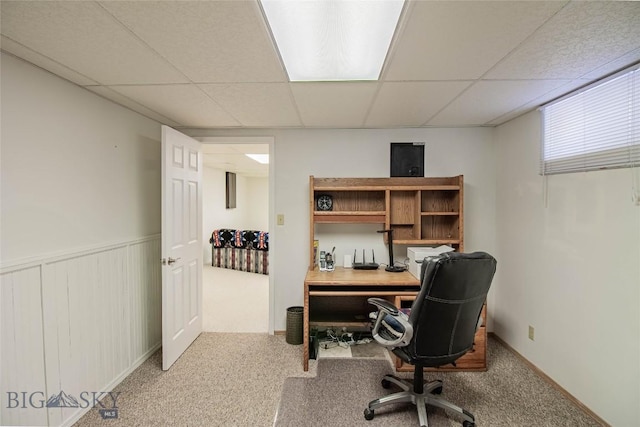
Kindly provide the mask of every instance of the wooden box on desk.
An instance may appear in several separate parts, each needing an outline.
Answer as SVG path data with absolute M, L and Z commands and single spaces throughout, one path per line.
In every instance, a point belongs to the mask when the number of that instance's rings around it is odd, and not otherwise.
M 425 371 L 486 371 L 486 353 L 487 333 L 486 329 L 487 317 L 487 308 L 485 303 L 482 312 L 483 323 L 476 333 L 474 343 L 474 348 L 466 354 L 457 360 L 456 365 L 448 365 L 437 368 L 425 368 Z M 414 372 L 414 366 L 403 361 L 394 354 L 396 372 Z M 395 306 L 400 307 L 410 305 L 415 298 L 411 296 L 398 296 L 395 300 Z

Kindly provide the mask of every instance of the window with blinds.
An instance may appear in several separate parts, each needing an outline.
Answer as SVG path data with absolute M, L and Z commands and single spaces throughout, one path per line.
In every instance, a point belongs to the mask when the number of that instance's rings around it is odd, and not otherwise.
M 543 127 L 540 173 L 544 175 L 615 168 L 640 166 L 640 64 L 542 107 Z

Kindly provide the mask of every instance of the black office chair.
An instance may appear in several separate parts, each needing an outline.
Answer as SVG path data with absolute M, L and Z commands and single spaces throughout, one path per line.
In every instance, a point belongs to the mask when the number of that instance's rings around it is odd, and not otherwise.
M 414 375 L 412 383 L 387 374 L 382 380 L 382 386 L 388 389 L 392 383 L 403 391 L 371 401 L 363 412 L 366 420 L 374 419 L 374 411 L 382 406 L 402 402 L 410 402 L 416 405 L 421 426 L 428 426 L 426 404 L 456 412 L 464 419 L 463 427 L 475 427 L 475 418 L 471 413 L 443 399 L 439 395 L 442 391 L 442 381 L 438 380 L 424 384 L 423 368 L 444 366 L 452 363 L 472 349 L 476 331 L 482 321 L 480 315 L 496 269 L 496 260 L 489 254 L 482 252 L 468 253 L 448 253 L 432 258 L 425 258 L 421 271 L 421 288 L 407 316 L 387 300 L 371 297 L 368 302 L 378 307 L 372 332 L 375 340 L 390 349 L 404 361 L 414 365 Z

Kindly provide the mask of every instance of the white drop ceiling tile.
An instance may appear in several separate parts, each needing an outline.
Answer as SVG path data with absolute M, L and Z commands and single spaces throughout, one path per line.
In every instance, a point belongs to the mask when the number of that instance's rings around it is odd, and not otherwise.
M 373 106 L 366 120 L 366 126 L 371 127 L 420 126 L 451 101 L 473 82 L 470 81 L 456 81 L 452 82 L 389 82 L 382 85 L 377 95 Z
M 203 160 L 204 165 L 211 168 L 223 170 L 231 172 L 237 172 L 238 168 L 235 163 L 235 159 L 228 154 L 224 154 L 222 153 L 218 154 L 204 153 Z
M 269 154 L 269 145 L 267 144 L 236 143 L 232 144 L 205 143 L 203 146 L 203 153 L 208 154 L 241 154 L 244 156 L 245 153 L 254 154 Z
M 406 26 L 395 47 L 385 77 L 390 80 L 436 80 L 475 79 L 480 77 L 496 63 L 530 35 L 544 22 L 562 7 L 563 2 L 483 2 L 445 2 L 417 1 L 414 6 Z
M 242 169 L 249 169 L 252 163 L 257 163 L 242 154 L 236 153 L 218 154 L 206 153 L 204 158 L 207 163 L 211 165 L 217 165 L 218 168 L 226 168 L 227 171 L 233 172 Z
M 560 80 L 551 81 L 481 81 L 476 83 L 427 123 L 430 125 L 439 126 L 464 125 L 483 125 L 498 117 L 503 115 L 568 82 Z
M 585 79 L 589 79 L 594 81 L 624 68 L 632 64 L 640 62 L 640 46 L 638 48 L 617 58 L 612 61 L 600 66 L 594 70 L 582 76 Z
M 247 157 L 243 154 L 219 154 L 205 153 L 203 157 L 203 164 L 207 167 L 230 172 L 234 172 L 240 175 L 254 177 L 263 177 L 268 176 L 269 168 L 269 164 L 261 164 Z
M 136 102 L 144 105 L 160 114 L 173 120 L 184 127 L 238 127 L 239 123 L 203 92 L 194 85 L 152 85 L 146 86 L 133 85 L 129 86 L 111 86 L 112 89 Z
M 185 78 L 165 61 L 143 44 L 97 4 L 93 2 L 77 1 L 2 1 L 2 33 L 13 40 L 66 66 L 102 84 L 169 83 L 186 82 Z
M 269 154 L 269 144 L 249 144 L 240 143 L 234 144 L 232 146 L 235 152 L 245 154 Z M 254 162 L 256 160 L 251 160 Z
M 518 117 L 531 111 L 537 107 L 532 104 L 528 104 L 527 106 L 518 107 L 510 112 L 497 118 L 486 123 L 487 125 L 492 126 L 498 126 Z
M 202 145 L 203 149 L 203 153 L 206 154 L 224 155 L 225 154 L 235 154 L 236 152 L 233 147 L 233 145 L 228 144 L 206 143 Z
M 87 85 L 96 84 L 98 83 L 85 76 L 74 71 L 69 68 L 38 53 L 4 36 L 0 36 L 0 46 L 3 51 L 10 53 L 52 73 L 79 85 Z
M 575 79 L 577 80 L 569 81 L 547 92 L 527 103 L 522 105 L 511 111 L 488 122 L 489 125 L 500 125 L 525 113 L 537 108 L 546 103 L 563 96 L 590 83 L 590 81 L 585 79 Z
M 495 79 L 511 78 L 528 79 L 579 78 L 604 64 L 611 62 L 640 47 L 640 2 L 597 1 L 596 2 L 572 2 L 556 15 L 516 51 L 487 74 L 486 78 Z
M 256 1 L 166 1 L 162 2 L 148 1 L 130 2 L 106 1 L 100 3 L 136 34 L 195 82 L 199 83 L 216 82 L 244 82 L 248 81 L 269 82 L 286 82 L 286 77 L 270 37 Z
M 310 127 L 359 128 L 363 126 L 365 117 L 377 89 L 377 82 L 306 82 L 304 83 L 292 83 L 291 87 L 304 125 Z
M 120 105 L 130 109 L 168 126 L 176 127 L 180 125 L 179 123 L 172 120 L 130 99 L 108 87 L 102 86 L 85 86 L 85 88 L 95 93 Z
M 272 126 L 279 127 L 300 126 L 301 124 L 296 111 L 288 84 L 282 83 L 237 83 L 233 84 L 204 84 L 199 86 L 219 104 L 233 115 L 243 126 L 254 127 L 267 127 Z

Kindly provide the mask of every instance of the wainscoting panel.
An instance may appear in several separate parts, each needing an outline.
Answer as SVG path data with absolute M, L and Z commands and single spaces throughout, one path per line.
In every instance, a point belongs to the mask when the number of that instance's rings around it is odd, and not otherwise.
M 78 402 L 47 409 L 28 409 L 37 414 L 38 422 L 24 423 L 22 418 L 16 420 L 14 410 L 3 410 L 1 424 L 34 425 L 71 425 L 93 406 L 94 393 L 108 392 L 161 345 L 161 289 L 160 240 L 158 236 L 117 244 L 42 260 L 34 268 L 8 273 L 3 272 L 2 303 L 3 312 L 2 341 L 11 334 L 30 343 L 20 345 L 36 346 L 29 341 L 40 341 L 39 374 L 34 374 L 41 382 L 33 385 L 27 383 L 21 384 L 21 374 L 17 374 L 19 384 L 10 384 L 19 390 L 37 387 L 46 394 L 45 400 L 53 395 L 73 397 Z M 33 317 L 39 320 L 39 330 L 29 330 L 15 322 L 5 325 L 5 295 L 10 289 L 23 288 L 28 282 L 37 298 L 25 306 L 38 312 Z M 22 365 L 15 365 L 11 359 L 5 363 L 6 350 L 3 345 L 2 353 L 3 373 L 5 367 L 21 371 Z M 14 310 L 22 309 L 26 302 L 21 300 L 20 306 L 14 306 Z M 15 280 L 20 272 L 20 284 Z M 36 272 L 23 278 L 31 270 Z
M 1 348 L 0 385 L 1 396 L 0 413 L 0 425 L 47 425 L 47 410 L 33 408 L 33 406 L 43 406 L 39 403 L 45 398 L 45 384 L 41 284 L 41 266 L 37 266 L 14 271 L 0 275 L 0 297 L 1 329 L 0 344 Z
M 129 272 L 131 283 L 129 300 L 131 317 L 130 323 L 131 339 L 131 348 L 130 363 L 135 364 L 141 363 L 141 357 L 145 356 L 148 351 L 160 343 L 162 338 L 161 296 L 161 268 L 160 264 L 161 254 L 160 239 L 144 242 L 129 246 Z

